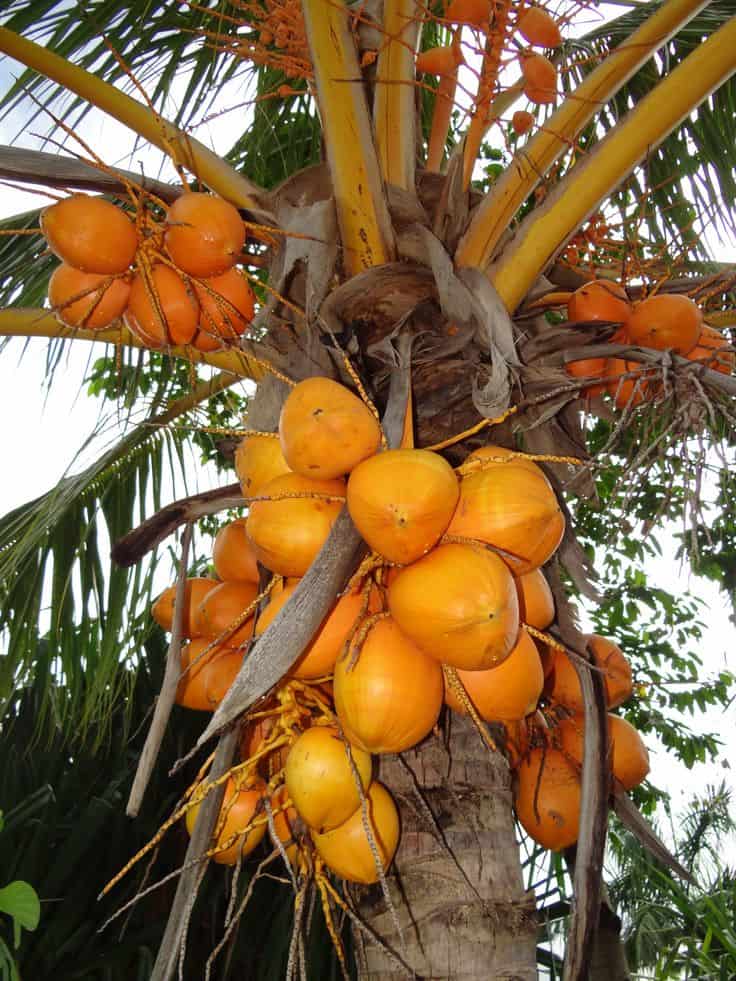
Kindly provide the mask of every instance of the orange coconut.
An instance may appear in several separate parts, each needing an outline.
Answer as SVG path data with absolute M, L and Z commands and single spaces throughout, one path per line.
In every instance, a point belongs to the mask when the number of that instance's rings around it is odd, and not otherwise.
M 504 562 L 492 552 L 482 547 L 460 544 L 443 544 L 398 573 L 388 590 L 389 608 L 397 624 L 421 649 L 439 660 L 460 668 L 477 671 L 489 668 L 503 661 L 511 652 L 517 640 L 519 625 L 518 598 L 513 578 Z
M 219 849 L 213 856 L 214 861 L 220 864 L 233 865 L 254 850 L 264 837 L 267 829 L 265 813 L 258 816 L 257 812 L 266 793 L 266 786 L 259 777 L 237 778 L 227 780 L 219 818 L 216 826 L 221 828 L 211 847 Z M 190 836 L 193 832 L 198 812 L 201 804 L 196 804 L 186 815 L 186 826 Z
M 442 705 L 443 687 L 441 666 L 403 634 L 390 617 L 373 624 L 357 650 L 354 642 L 348 655 L 340 659 L 335 666 L 333 686 L 336 711 L 346 734 L 368 752 L 400 752 L 413 746 L 424 738 L 436 723 Z
M 350 474 L 347 492 L 348 509 L 357 528 L 369 546 L 390 561 L 405 564 L 415 561 L 431 549 L 446 530 L 456 506 L 459 492 L 458 482 L 450 464 L 439 455 L 426 450 L 398 449 L 380 453 L 360 463 Z
M 557 23 L 548 12 L 540 7 L 529 7 L 522 14 L 517 23 L 517 29 L 527 42 L 532 45 L 547 48 L 554 48 L 562 44 L 562 37 Z
M 138 243 L 136 227 L 122 210 L 103 198 L 80 194 L 75 194 L 48 207 L 41 212 L 40 221 L 41 228 L 52 252 L 69 265 L 86 272 L 110 275 L 125 272 L 133 261 Z
M 235 341 L 243 334 L 253 318 L 255 298 L 252 290 L 244 274 L 235 269 L 229 269 L 221 275 L 204 279 L 202 284 L 195 285 L 195 292 L 200 305 L 199 329 L 194 340 L 194 346 L 200 351 L 213 351 Z
M 637 304 L 628 323 L 629 334 L 633 343 L 639 345 L 660 350 L 671 349 L 682 355 L 688 354 L 697 344 L 703 325 L 702 312 L 696 303 L 688 297 L 680 294 L 657 294 Z
M 279 421 L 280 442 L 284 458 L 293 471 L 309 478 L 329 479 L 348 474 L 360 462 L 376 453 L 380 445 L 381 431 L 378 421 L 364 402 L 344 386 L 328 378 L 312 377 L 300 382 L 291 390 L 282 408 Z
M 267 715 L 260 718 L 249 720 L 242 729 L 240 740 L 240 756 L 243 761 L 249 760 L 262 749 L 269 738 L 273 735 L 273 731 L 277 721 L 277 715 Z M 286 743 L 269 751 L 259 758 L 257 765 L 259 771 L 265 776 L 270 777 L 284 767 L 289 753 L 290 743 Z M 300 718 L 299 723 L 304 729 L 309 726 L 309 716 Z M 269 708 L 276 707 L 270 703 Z
M 608 714 L 608 734 L 611 757 L 611 771 L 626 790 L 632 790 L 646 778 L 650 768 L 648 751 L 638 731 L 622 717 Z M 578 714 L 561 721 L 554 731 L 554 737 L 561 749 L 568 753 L 575 761 L 582 765 L 584 750 L 584 717 Z
M 218 531 L 214 540 L 212 558 L 216 573 L 223 581 L 245 581 L 259 584 L 259 574 L 256 558 L 252 547 L 246 535 L 246 518 L 240 518 L 222 526 Z
M 210 653 L 204 654 L 212 642 L 209 638 L 197 638 L 182 647 L 181 658 L 182 676 L 177 687 L 176 700 L 177 704 L 192 709 L 212 712 L 218 706 L 237 675 L 243 660 L 243 652 L 224 645 L 218 645 Z
M 185 590 L 185 609 L 183 625 L 183 635 L 186 639 L 199 636 L 196 627 L 195 616 L 197 608 L 201 602 L 209 592 L 220 584 L 216 579 L 198 577 L 187 579 Z M 158 624 L 166 631 L 171 631 L 176 588 L 176 584 L 169 587 L 157 598 L 152 607 L 151 614 Z
M 127 305 L 130 292 L 130 284 L 127 278 L 121 277 L 112 279 L 104 274 L 86 273 L 62 262 L 53 272 L 50 279 L 48 293 L 50 302 L 58 319 L 67 326 L 80 326 L 92 330 L 105 328 L 122 315 Z
M 276 478 L 260 489 L 260 496 L 273 499 L 252 501 L 247 521 L 246 530 L 259 562 L 272 571 L 285 576 L 300 576 L 304 575 L 324 543 L 343 505 L 346 484 L 341 479 L 325 480 L 309 479 L 297 474 L 289 473 Z M 326 495 L 337 500 L 325 499 Z
M 317 851 L 332 871 L 346 880 L 368 885 L 377 882 L 380 878 L 373 847 L 365 829 L 362 806 L 345 822 L 333 830 L 322 834 L 312 831 L 312 838 Z M 400 826 L 398 811 L 389 791 L 381 783 L 373 782 L 368 790 L 366 804 L 369 823 L 374 844 L 378 851 L 384 873 L 389 868 L 399 842 Z
M 125 321 L 130 330 L 142 339 L 146 346 L 161 347 L 171 344 L 188 344 L 196 333 L 199 314 L 199 305 L 192 291 L 176 272 L 161 262 L 153 266 L 150 276 L 137 273 L 132 280 L 128 304 L 125 314 Z
M 458 65 L 464 62 L 460 44 L 434 47 L 418 54 L 416 58 L 416 72 L 437 75 L 449 75 L 453 74 Z
M 283 456 L 279 439 L 275 433 L 273 437 L 256 435 L 244 437 L 235 452 L 235 467 L 244 497 L 256 496 L 269 481 L 270 481 L 291 471 Z
M 601 278 L 584 284 L 575 291 L 568 301 L 568 319 L 572 322 L 581 322 L 602 321 L 626 324 L 633 313 L 625 290 L 618 284 Z
M 185 272 L 193 276 L 206 277 L 219 276 L 234 265 L 242 251 L 246 236 L 245 227 L 236 208 L 224 199 L 200 192 L 187 192 L 179 197 L 168 210 L 165 243 L 173 262 Z
M 515 579 L 519 602 L 519 614 L 521 623 L 530 625 L 540 630 L 544 630 L 553 622 L 555 615 L 554 601 L 551 589 L 541 570 L 537 569 Z
M 580 817 L 581 793 L 578 769 L 557 748 L 532 748 L 516 770 L 515 807 L 517 817 L 527 833 L 543 847 L 556 851 L 568 847 L 577 841 Z
M 524 82 L 524 93 L 530 101 L 539 104 L 546 104 L 555 102 L 557 91 L 557 69 L 547 58 L 539 54 L 527 54 L 521 58 L 521 65 Z
M 511 124 L 515 133 L 520 136 L 525 134 L 533 127 L 535 120 L 531 112 L 524 110 L 519 110 L 514 112 Z
M 544 673 L 537 648 L 528 633 L 522 628 L 517 643 L 507 658 L 495 668 L 481 671 L 458 671 L 458 677 L 479 714 L 488 722 L 518 721 L 535 710 L 544 685 Z M 449 707 L 464 714 L 466 708 L 451 685 L 446 685 L 445 700 Z
M 467 24 L 478 29 L 487 28 L 490 16 L 489 0 L 450 0 L 443 18 L 451 23 Z
M 524 455 L 522 451 L 514 450 L 501 446 L 490 444 L 475 450 L 466 457 L 464 464 L 470 464 L 474 461 L 478 461 L 481 465 L 477 470 L 487 470 L 512 462 L 516 465 L 525 467 L 535 474 L 543 473 L 535 462 Z M 469 472 L 478 472 L 474 470 L 469 468 Z
M 656 391 L 657 386 L 655 380 L 657 372 L 639 363 L 613 358 L 606 361 L 606 391 L 612 396 L 617 409 L 631 409 L 638 406 L 651 399 Z
M 524 574 L 544 564 L 559 546 L 564 532 L 565 521 L 553 489 L 542 471 L 532 463 L 513 461 L 470 474 L 463 478 L 460 488 L 460 498 L 454 515 L 447 529 L 447 535 L 480 540 L 500 550 L 504 559 L 516 575 Z
M 355 627 L 363 607 L 363 598 L 360 593 L 352 592 L 341 597 L 333 606 L 310 643 L 289 673 L 293 677 L 304 679 L 313 679 L 332 673 L 336 661 L 350 633 Z M 272 598 L 259 617 L 256 627 L 256 636 L 260 636 L 275 618 L 293 594 L 297 585 L 291 585 L 282 590 L 277 597 Z
M 728 349 L 730 345 L 728 340 L 717 330 L 704 324 L 697 344 L 687 355 L 687 359 L 695 361 L 702 361 L 707 367 L 727 375 L 733 374 L 736 364 L 736 353 Z
M 581 389 L 581 394 L 591 397 L 602 394 L 607 391 L 607 381 L 608 359 L 600 358 L 593 358 L 566 363 L 565 368 L 567 374 L 574 378 L 589 379 L 596 383 L 590 384 Z
M 364 791 L 371 783 L 372 765 L 370 754 L 344 742 L 336 728 L 331 726 L 312 726 L 300 735 L 290 749 L 285 768 L 285 782 L 290 797 L 300 816 L 309 827 L 318 830 L 329 830 L 343 823 L 360 807 L 360 797 L 348 755 L 348 746 Z
M 622 651 L 613 641 L 598 635 L 586 635 L 589 647 L 593 654 L 597 666 L 603 673 L 608 708 L 618 707 L 630 698 L 633 690 L 633 685 L 631 668 Z M 546 690 L 551 700 L 577 712 L 582 712 L 584 704 L 578 676 L 571 659 L 561 650 L 555 649 L 552 655 L 552 667 L 547 681 Z
M 240 619 L 242 615 L 252 604 L 258 594 L 258 588 L 254 583 L 245 581 L 229 581 L 220 584 L 206 595 L 195 611 L 194 625 L 199 635 L 214 638 L 231 629 Z M 252 611 L 247 619 L 229 633 L 226 640 L 228 646 L 237 647 L 244 643 L 252 636 L 254 624 L 254 615 Z

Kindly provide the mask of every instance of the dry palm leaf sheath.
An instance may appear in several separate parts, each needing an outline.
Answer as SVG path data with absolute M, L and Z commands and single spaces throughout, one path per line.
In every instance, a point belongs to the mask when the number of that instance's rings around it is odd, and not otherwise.
M 574 598 L 586 596 L 596 624 L 622 605 L 620 581 L 597 582 L 589 545 L 621 530 L 605 526 L 605 501 L 621 501 L 635 520 L 652 473 L 679 467 L 652 519 L 699 514 L 703 446 L 734 436 L 733 271 L 704 263 L 697 186 L 705 130 L 736 67 L 736 19 L 703 17 L 704 3 L 664 0 L 606 23 L 567 0 L 549 8 L 522 0 L 234 0 L 217 4 L 159 5 L 189 82 L 175 122 L 158 114 L 170 67 L 129 47 L 112 13 L 95 62 L 59 32 L 41 39 L 12 16 L 0 30 L 0 50 L 28 69 L 6 101 L 46 120 L 74 154 L 0 152 L 0 176 L 49 190 L 38 213 L 6 222 L 0 243 L 11 283 L 32 254 L 40 273 L 0 311 L 0 335 L 107 344 L 94 384 L 126 410 L 140 395 L 153 405 L 145 421 L 81 478 L 66 478 L 54 515 L 110 483 L 130 459 L 167 439 L 235 467 L 238 482 L 166 504 L 169 484 L 129 486 L 130 509 L 112 524 L 114 575 L 146 580 L 155 548 L 184 536 L 178 577 L 135 622 L 136 636 L 171 636 L 164 677 L 127 810 L 141 822 L 162 785 L 169 810 L 102 892 L 130 917 L 153 894 L 167 918 L 151 978 L 266 976 L 261 930 L 279 915 L 285 977 L 536 979 L 538 962 L 581 981 L 598 961 L 607 901 L 601 875 L 609 811 L 613 809 L 659 860 L 686 876 L 625 796 L 648 778 L 649 758 L 639 727 L 651 731 L 648 686 L 634 632 L 615 638 L 580 631 Z M 110 166 L 51 94 L 62 90 L 80 105 L 104 111 L 173 163 L 176 181 Z M 538 943 L 538 910 L 564 879 L 565 952 Z M 15 513 L 2 573 L 18 575 L 44 535 Z M 196 135 L 206 118 L 227 121 L 238 140 L 225 158 Z M 87 707 L 124 697 L 111 671 Z M 686 139 L 693 152 L 690 185 L 672 163 Z M 150 655 L 141 644 L 127 652 L 126 672 Z M 176 852 L 178 877 L 157 869 Z M 605 941 L 624 963 L 617 929 Z

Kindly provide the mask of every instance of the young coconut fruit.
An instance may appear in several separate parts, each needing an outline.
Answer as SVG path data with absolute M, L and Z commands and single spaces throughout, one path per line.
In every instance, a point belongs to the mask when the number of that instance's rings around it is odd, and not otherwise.
M 193 342 L 197 349 L 205 352 L 217 350 L 228 344 L 234 343 L 245 331 L 253 319 L 255 308 L 255 296 L 244 274 L 233 268 L 218 276 L 205 279 L 194 287 L 200 307 L 198 330 Z
M 630 791 L 643 782 L 649 772 L 650 767 L 648 751 L 638 731 L 624 718 L 608 713 L 608 737 L 611 756 L 611 773 L 622 785 L 625 790 Z M 576 762 L 582 766 L 584 750 L 584 716 L 576 714 L 559 722 L 553 731 L 556 746 L 568 754 Z
M 360 632 L 355 638 L 348 654 L 336 663 L 333 683 L 335 708 L 347 737 L 362 749 L 375 753 L 401 752 L 415 745 L 427 736 L 435 724 L 442 706 L 443 687 L 441 666 L 403 634 L 391 618 L 376 620 L 360 643 Z
M 518 110 L 513 113 L 511 124 L 514 131 L 517 136 L 521 136 L 527 133 L 533 127 L 535 120 L 531 112 L 524 110 Z
M 460 496 L 455 513 L 447 529 L 447 535 L 486 542 L 500 551 L 503 558 L 517 576 L 529 572 L 545 563 L 557 549 L 564 533 L 565 521 L 554 491 L 543 472 L 532 461 L 508 461 L 467 475 L 461 481 Z
M 181 648 L 181 662 L 182 674 L 177 688 L 176 703 L 184 707 L 196 710 L 213 712 L 220 703 L 237 675 L 243 660 L 244 652 L 225 645 L 218 645 L 208 653 L 204 653 L 213 642 L 208 638 L 196 638 Z
M 622 286 L 609 280 L 597 279 L 583 285 L 574 292 L 568 301 L 568 318 L 570 322 L 585 322 L 602 321 L 620 323 L 624 331 L 632 313 L 632 308 L 625 290 Z
M 546 48 L 556 48 L 562 43 L 562 37 L 557 23 L 547 11 L 540 7 L 528 7 L 522 14 L 517 23 L 517 30 L 528 43 L 535 46 Z
M 323 621 L 319 629 L 289 673 L 291 677 L 302 679 L 314 679 L 332 673 L 336 661 L 351 631 L 355 628 L 362 613 L 364 604 L 363 596 L 357 592 L 351 592 L 339 598 Z M 288 601 L 296 588 L 296 584 L 285 587 L 277 596 L 272 598 L 259 617 L 256 626 L 256 636 L 260 636 L 267 628 Z M 369 607 L 371 612 L 375 612 L 375 604 Z
M 106 274 L 86 273 L 62 262 L 54 271 L 49 280 L 48 297 L 58 321 L 68 326 L 96 330 L 105 328 L 122 315 L 127 305 L 130 292 L 130 281 L 124 277 L 112 278 Z
M 422 649 L 438 660 L 466 670 L 478 671 L 498 665 L 510 654 L 517 640 L 519 627 L 518 598 L 513 578 L 504 562 L 488 549 L 471 545 L 443 544 L 396 574 L 388 590 L 389 610 L 402 632 Z
M 524 93 L 530 101 L 539 104 L 547 104 L 554 103 L 557 95 L 557 70 L 553 63 L 541 54 L 529 53 L 521 58 L 521 66 L 524 83 Z
M 450 0 L 444 16 L 449 23 L 466 24 L 479 30 L 484 30 L 488 28 L 490 13 L 489 0 Z
M 554 621 L 555 615 L 554 601 L 551 589 L 541 569 L 536 569 L 515 579 L 519 603 L 519 615 L 521 624 L 527 624 L 539 630 L 544 630 Z
M 696 303 L 688 297 L 681 294 L 657 294 L 637 304 L 628 322 L 629 334 L 633 343 L 639 345 L 660 350 L 672 349 L 678 354 L 687 355 L 697 344 L 703 325 L 702 312 Z
M 295 472 L 309 478 L 330 479 L 350 473 L 358 463 L 376 453 L 381 443 L 381 429 L 378 421 L 366 404 L 346 387 L 328 378 L 312 376 L 297 384 L 290 392 L 282 407 L 279 422 L 279 430 L 282 453 L 290 468 Z
M 155 263 L 150 273 L 137 273 L 132 280 L 128 304 L 124 317 L 126 325 L 149 347 L 158 348 L 171 344 L 181 345 L 190 343 L 196 334 L 199 317 L 199 304 L 192 291 L 175 271 L 162 263 Z
M 41 229 L 52 252 L 67 264 L 85 272 L 109 275 L 124 273 L 133 262 L 138 243 L 136 227 L 122 210 L 103 198 L 82 194 L 75 194 L 44 209 L 40 216 Z
M 183 623 L 182 636 L 186 638 L 193 638 L 199 636 L 196 626 L 196 612 L 197 608 L 207 594 L 220 584 L 216 579 L 197 577 L 187 579 L 185 587 L 184 601 L 185 605 Z M 165 630 L 170 632 L 172 628 L 175 597 L 177 587 L 175 583 L 166 589 L 154 602 L 151 609 L 152 618 Z
M 270 499 L 252 501 L 246 525 L 246 531 L 258 561 L 271 571 L 287 577 L 299 577 L 304 575 L 326 540 L 342 508 L 345 497 L 345 482 L 339 479 L 326 480 L 310 479 L 295 473 L 289 473 L 273 479 L 261 489 L 259 496 Z
M 379 881 L 380 876 L 374 855 L 374 849 L 365 829 L 361 806 L 346 822 L 335 829 L 322 834 L 312 831 L 312 839 L 319 854 L 332 871 L 348 881 L 369 885 Z M 380 858 L 382 869 L 385 874 L 392 861 L 399 841 L 400 825 L 398 811 L 391 795 L 381 783 L 373 781 L 366 795 L 367 816 L 374 844 Z
M 531 837 L 545 848 L 556 851 L 569 847 L 578 840 L 581 800 L 580 778 L 576 766 L 568 760 L 562 751 L 549 747 L 531 749 L 518 767 L 516 774 L 514 802 L 517 817 L 525 830 Z
M 226 642 L 229 646 L 237 647 L 243 644 L 252 636 L 254 624 L 254 611 L 251 611 L 247 618 L 242 620 L 243 615 L 252 605 L 258 594 L 258 588 L 253 582 L 241 581 L 222 582 L 206 595 L 195 611 L 194 625 L 198 635 L 211 638 L 219 637 L 227 632 Z
M 289 795 L 301 818 L 310 828 L 320 831 L 333 829 L 345 821 L 360 808 L 360 796 L 348 755 L 349 750 L 364 792 L 371 783 L 372 765 L 370 754 L 344 741 L 334 726 L 312 726 L 300 735 L 290 749 L 285 768 L 285 782 Z
M 612 396 L 615 406 L 620 409 L 632 409 L 651 399 L 656 393 L 658 385 L 655 380 L 658 374 L 656 370 L 648 368 L 640 363 L 615 358 L 606 360 L 606 391 Z
M 488 670 L 476 671 L 458 671 L 457 675 L 475 709 L 482 718 L 490 722 L 508 722 L 519 721 L 534 711 L 541 695 L 544 683 L 544 674 L 538 650 L 528 633 L 522 627 L 517 643 L 509 655 L 501 664 Z M 446 683 L 445 702 L 451 709 L 467 715 L 466 707 L 452 685 Z
M 243 581 L 258 584 L 259 576 L 256 557 L 251 544 L 246 535 L 246 518 L 240 518 L 222 526 L 218 531 L 214 540 L 212 558 L 216 573 L 223 581 Z
M 235 264 L 241 253 L 245 242 L 246 232 L 243 222 L 236 208 L 224 199 L 200 192 L 188 192 L 181 195 L 168 209 L 165 245 L 175 265 L 189 275 L 204 278 L 221 275 Z
M 376 454 L 358 465 L 350 474 L 347 490 L 347 502 L 349 513 L 360 533 L 371 548 L 392 562 L 403 564 L 411 563 L 429 551 L 446 530 L 457 504 L 459 492 L 458 482 L 451 465 L 438 454 L 426 450 L 396 449 Z
M 223 802 L 217 824 L 220 830 L 211 847 L 217 849 L 212 857 L 216 863 L 228 865 L 235 865 L 241 857 L 245 857 L 253 851 L 262 840 L 267 830 L 267 823 L 265 813 L 258 816 L 257 812 L 266 793 L 266 786 L 262 779 L 253 776 L 245 778 L 230 778 L 226 784 Z M 192 836 L 201 803 L 198 803 L 187 812 L 185 820 L 188 833 Z
M 272 480 L 291 471 L 283 456 L 280 441 L 276 433 L 272 436 L 256 435 L 243 437 L 235 452 L 235 469 L 245 498 L 259 495 L 263 487 Z
M 596 666 L 603 672 L 607 705 L 608 709 L 618 707 L 631 697 L 633 689 L 632 670 L 620 648 L 613 641 L 598 635 L 586 635 L 588 645 L 594 656 Z M 545 688 L 550 700 L 564 706 L 574 712 L 582 712 L 584 708 L 583 696 L 575 667 L 569 657 L 561 650 L 555 649 L 552 654 L 552 664 Z
M 423 73 L 442 76 L 449 76 L 454 74 L 456 68 L 465 61 L 459 44 L 433 47 L 418 54 L 416 58 L 416 70 L 418 74 Z
M 703 362 L 709 368 L 727 375 L 733 374 L 736 363 L 736 353 L 729 349 L 729 341 L 717 330 L 707 325 L 703 325 L 698 343 L 686 356 L 690 360 Z

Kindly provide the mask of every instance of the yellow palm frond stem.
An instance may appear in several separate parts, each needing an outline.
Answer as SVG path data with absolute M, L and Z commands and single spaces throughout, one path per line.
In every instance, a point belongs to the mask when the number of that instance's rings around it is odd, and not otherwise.
M 497 260 L 486 271 L 510 313 L 514 310 L 532 287 L 539 275 L 579 226 L 655 147 L 715 89 L 736 71 L 736 16 L 713 34 L 656 86 L 550 193 L 544 203 L 523 220 Z
M 383 29 L 384 39 L 378 58 L 373 112 L 377 151 L 382 175 L 385 181 L 412 191 L 415 184 L 416 128 L 414 73 L 414 57 L 419 31 L 419 12 L 416 0 L 385 0 Z
M 316 91 L 341 236 L 345 269 L 352 275 L 372 266 L 386 263 L 394 257 L 394 245 L 391 225 L 353 38 L 349 28 L 347 6 L 340 0 L 303 0 L 302 6 L 311 58 L 315 74 Z
M 40 74 L 58 83 L 124 124 L 142 137 L 168 154 L 176 164 L 184 167 L 210 188 L 239 207 L 258 211 L 263 209 L 258 200 L 262 190 L 236 171 L 216 154 L 144 105 L 136 101 L 112 85 L 102 80 L 51 51 L 32 42 L 0 26 L 0 51 Z
M 96 330 L 66 327 L 59 322 L 51 311 L 40 308 L 9 308 L 0 309 L 0 336 L 39 337 L 90 341 L 137 348 L 145 347 L 139 338 L 122 325 Z M 223 351 L 206 353 L 189 346 L 174 346 L 165 349 L 165 353 L 188 361 L 195 364 L 206 364 L 216 367 L 241 379 L 260 380 L 266 373 L 266 368 L 260 361 L 241 350 L 233 348 Z
M 471 224 L 458 246 L 455 261 L 460 265 L 484 267 L 491 261 L 495 249 L 518 210 L 553 164 L 571 145 L 602 104 L 610 100 L 642 64 L 706 4 L 701 0 L 668 0 L 650 18 L 604 60 L 567 99 L 536 134 L 525 144 L 512 163 L 498 179 L 481 203 Z
M 453 72 L 447 75 L 440 76 L 434 103 L 427 157 L 425 166 L 428 171 L 441 172 L 442 165 L 456 92 L 459 66 L 456 66 Z

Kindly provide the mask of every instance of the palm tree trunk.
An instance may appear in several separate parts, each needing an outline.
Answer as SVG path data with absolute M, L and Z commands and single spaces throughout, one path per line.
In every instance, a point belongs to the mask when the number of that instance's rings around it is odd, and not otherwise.
M 535 980 L 537 922 L 533 895 L 524 890 L 511 803 L 510 772 L 501 753 L 489 754 L 471 724 L 455 716 L 446 746 L 440 738 L 431 738 L 416 749 L 396 757 L 381 757 L 380 774 L 400 804 L 403 836 L 388 883 L 395 913 L 388 908 L 379 885 L 363 891 L 359 904 L 362 917 L 391 948 L 422 978 Z M 359 975 L 361 981 L 380 981 L 407 976 L 383 949 L 371 944 L 364 947 L 364 962 Z M 396 933 L 398 921 L 403 939 Z

